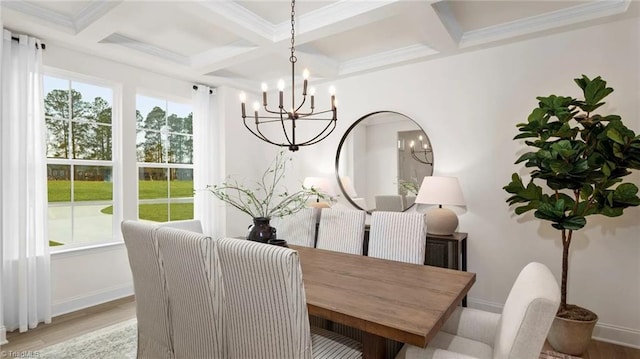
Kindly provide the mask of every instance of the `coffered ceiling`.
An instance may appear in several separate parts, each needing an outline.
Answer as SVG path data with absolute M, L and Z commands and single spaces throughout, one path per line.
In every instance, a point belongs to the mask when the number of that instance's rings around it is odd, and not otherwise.
M 289 76 L 291 2 L 253 0 L 160 1 L 98 0 L 53 1 L 1 0 L 2 20 L 6 28 L 39 37 L 49 46 L 63 46 L 186 80 L 213 85 L 228 85 L 244 88 L 257 88 L 259 83 Z M 638 3 L 629 0 L 543 1 L 371 0 L 352 0 L 330 1 L 298 0 L 296 4 L 296 52 L 298 69 L 309 68 L 313 81 L 331 80 L 359 73 L 431 59 L 576 28 L 638 15 Z

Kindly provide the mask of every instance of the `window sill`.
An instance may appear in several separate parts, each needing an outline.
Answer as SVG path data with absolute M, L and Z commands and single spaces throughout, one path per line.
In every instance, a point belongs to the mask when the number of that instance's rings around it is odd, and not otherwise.
M 124 246 L 124 241 L 116 242 L 103 243 L 85 246 L 65 249 L 54 250 L 50 249 L 50 253 L 52 257 L 61 256 L 67 256 L 80 255 L 89 253 L 94 252 L 98 252 L 104 250 L 110 250 Z

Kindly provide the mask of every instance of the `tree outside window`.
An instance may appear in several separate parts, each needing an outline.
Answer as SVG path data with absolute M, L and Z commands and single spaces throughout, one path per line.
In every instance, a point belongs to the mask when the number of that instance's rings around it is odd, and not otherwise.
M 44 103 L 47 134 L 47 167 L 49 210 L 48 217 L 49 239 L 51 245 L 81 246 L 91 244 L 113 241 L 113 162 L 113 145 L 112 116 L 113 90 L 108 87 L 52 76 L 44 76 Z
M 137 140 L 139 219 L 160 222 L 193 218 L 193 144 L 192 111 L 191 106 L 157 98 L 137 95 Z

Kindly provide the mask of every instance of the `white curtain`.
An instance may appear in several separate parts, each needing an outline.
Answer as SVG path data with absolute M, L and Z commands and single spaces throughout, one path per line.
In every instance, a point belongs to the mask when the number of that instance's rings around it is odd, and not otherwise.
M 202 222 L 204 233 L 216 238 L 224 237 L 226 231 L 224 206 L 221 202 L 216 200 L 210 192 L 204 190 L 207 186 L 221 183 L 224 179 L 224 125 L 218 115 L 215 91 L 207 86 L 199 85 L 193 95 L 193 102 L 194 106 L 193 113 L 194 187 L 194 217 Z
M 47 198 L 45 136 L 40 44 L 37 39 L 24 35 L 14 34 L 4 28 L 1 48 L 0 127 L 0 258 L 2 262 L 0 269 L 0 343 L 6 341 L 5 332 L 18 329 L 22 332 L 35 327 L 41 322 L 49 323 L 51 319 L 50 260 L 47 236 Z

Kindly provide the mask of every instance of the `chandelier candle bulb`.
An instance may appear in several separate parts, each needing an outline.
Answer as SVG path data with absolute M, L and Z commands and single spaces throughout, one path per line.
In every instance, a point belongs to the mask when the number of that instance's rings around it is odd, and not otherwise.
M 266 83 L 262 83 L 261 86 L 261 87 L 263 94 L 263 106 L 266 107 L 267 105 L 267 93 L 268 87 Z
M 259 104 L 257 101 L 253 103 L 254 115 L 256 124 L 258 124 L 258 116 Z
M 241 92 L 239 96 L 241 103 L 242 116 L 243 118 L 246 117 L 245 106 L 246 98 L 246 94 L 243 92 Z
M 303 80 L 304 78 L 303 85 L 303 96 L 306 96 L 307 92 L 308 79 L 310 74 L 307 68 L 303 72 Z
M 283 98 L 284 82 L 283 80 L 279 80 L 278 82 L 279 96 L 279 108 L 282 109 L 283 107 Z

